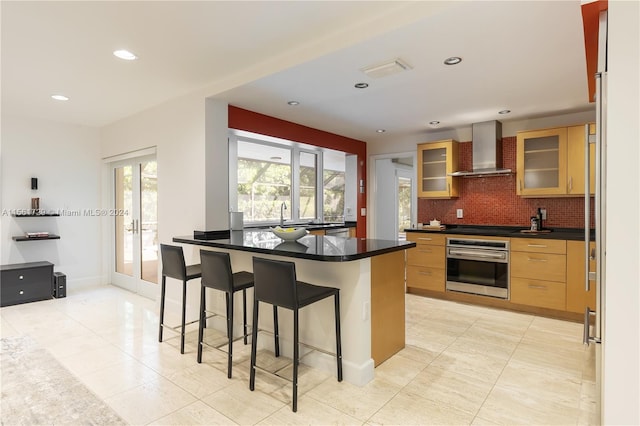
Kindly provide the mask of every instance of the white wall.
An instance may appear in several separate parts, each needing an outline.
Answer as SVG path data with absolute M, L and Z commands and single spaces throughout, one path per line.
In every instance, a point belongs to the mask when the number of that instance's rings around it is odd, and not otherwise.
M 603 391 L 603 424 L 640 425 L 640 201 L 640 175 L 638 167 L 640 163 L 640 81 L 640 33 L 639 28 L 640 2 L 610 1 L 609 6 L 608 94 L 607 163 L 607 256 L 604 342 L 602 346 L 604 362 Z
M 227 103 L 205 98 L 200 94 L 193 94 L 166 103 L 122 120 L 101 130 L 102 156 L 106 158 L 152 146 L 156 146 L 158 169 L 158 231 L 160 243 L 174 244 L 171 239 L 176 236 L 193 235 L 193 230 L 220 230 L 229 228 L 228 165 L 228 108 Z M 196 319 L 199 300 L 198 282 L 189 287 L 187 315 L 192 319 Z M 167 286 L 167 303 L 174 306 L 166 309 L 175 311 L 181 302 L 181 286 L 171 281 Z M 199 247 L 183 245 L 187 263 L 199 263 Z M 109 248 L 110 241 L 105 237 L 104 245 Z M 110 184 L 108 180 L 103 183 L 105 190 Z
M 105 279 L 102 272 L 101 217 L 85 215 L 84 210 L 101 208 L 101 179 L 99 134 L 98 129 L 54 123 L 35 119 L 2 116 L 2 158 L 1 163 L 2 211 L 1 252 L 0 263 L 5 264 L 41 261 L 54 263 L 56 271 L 64 272 L 67 276 L 68 291 L 72 292 L 79 287 L 103 283 Z M 62 216 L 46 218 L 17 218 L 9 216 L 11 209 L 29 209 L 31 197 L 39 197 L 41 209 L 61 210 Z M 10 237 L 36 231 L 46 231 L 62 236 L 59 240 L 15 242 Z M 38 190 L 31 190 L 30 177 L 38 177 Z
M 357 178 L 358 160 L 357 155 L 345 155 L 345 193 L 344 204 L 345 212 L 344 221 L 356 221 L 359 214 L 357 210 L 357 198 L 360 186 Z

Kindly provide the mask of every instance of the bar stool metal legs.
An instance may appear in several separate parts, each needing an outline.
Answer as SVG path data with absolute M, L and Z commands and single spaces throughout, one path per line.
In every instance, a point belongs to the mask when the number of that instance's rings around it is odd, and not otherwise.
M 186 327 L 186 304 L 187 282 L 190 280 L 201 277 L 201 271 L 200 264 L 186 266 L 182 247 L 161 244 L 162 270 L 161 292 L 160 299 L 159 328 L 158 339 L 161 343 L 163 339 L 163 329 L 166 327 L 176 332 L 178 327 L 170 327 L 164 323 L 164 318 L 166 291 L 166 278 L 169 277 L 182 281 L 182 303 L 180 333 L 181 337 L 180 350 L 181 354 L 184 354 Z M 191 321 L 190 324 L 196 321 Z
M 253 274 L 245 271 L 233 273 L 231 269 L 230 257 L 228 253 L 224 253 L 205 250 L 200 250 L 202 273 L 200 306 L 197 362 L 202 363 L 203 346 L 209 346 L 220 350 L 223 345 L 213 346 L 204 343 L 204 330 L 207 317 L 206 304 L 206 287 L 224 292 L 225 296 L 225 304 L 227 347 L 228 378 L 232 378 L 232 361 L 234 336 L 233 338 L 234 298 L 235 293 L 242 290 L 243 298 L 243 342 L 247 344 L 248 327 L 247 322 L 247 315 L 246 290 L 253 287 Z M 218 315 L 210 311 L 212 317 Z
M 253 391 L 255 387 L 255 379 L 256 369 L 261 367 L 256 365 L 259 309 L 259 302 L 272 304 L 274 308 L 274 315 L 275 355 L 279 357 L 278 306 L 292 310 L 293 316 L 293 374 L 292 411 L 297 412 L 298 394 L 298 370 L 300 358 L 299 346 L 304 344 L 299 341 L 299 309 L 328 297 L 334 296 L 334 309 L 336 340 L 336 354 L 317 348 L 311 348 L 336 356 L 338 382 L 343 380 L 340 323 L 339 289 L 330 287 L 318 286 L 296 280 L 295 263 L 264 259 L 254 258 L 254 295 L 252 340 L 249 389 Z

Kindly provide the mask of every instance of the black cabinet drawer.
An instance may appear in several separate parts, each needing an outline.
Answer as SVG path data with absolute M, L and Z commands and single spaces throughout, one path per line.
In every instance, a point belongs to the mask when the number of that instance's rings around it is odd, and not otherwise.
M 46 262 L 36 262 L 32 263 L 9 265 L 3 265 L 0 271 L 0 306 L 5 306 L 41 300 L 49 299 L 52 297 L 53 275 L 53 264 Z

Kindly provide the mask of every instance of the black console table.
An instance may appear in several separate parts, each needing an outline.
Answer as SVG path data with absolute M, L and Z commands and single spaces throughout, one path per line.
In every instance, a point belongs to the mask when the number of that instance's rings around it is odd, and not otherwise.
M 0 306 L 6 306 L 48 299 L 52 299 L 53 279 L 53 264 L 45 261 L 27 263 L 0 265 Z

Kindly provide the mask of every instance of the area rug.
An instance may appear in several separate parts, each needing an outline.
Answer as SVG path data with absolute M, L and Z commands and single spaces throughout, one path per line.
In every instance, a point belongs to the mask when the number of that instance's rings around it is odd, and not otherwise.
M 2 425 L 120 425 L 126 424 L 110 407 L 103 402 L 67 370 L 45 349 L 38 346 L 37 342 L 28 336 L 1 338 L 0 367 L 1 391 L 0 418 Z

